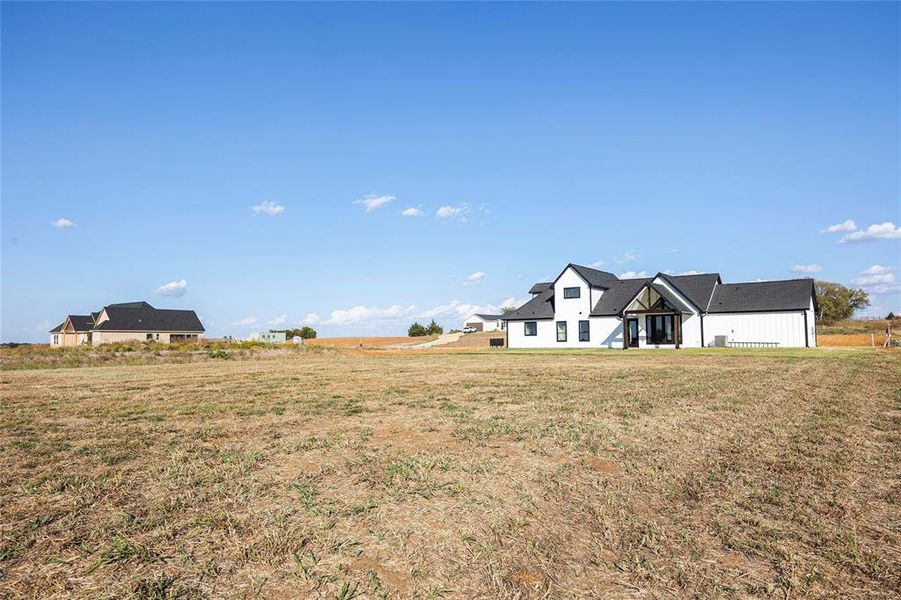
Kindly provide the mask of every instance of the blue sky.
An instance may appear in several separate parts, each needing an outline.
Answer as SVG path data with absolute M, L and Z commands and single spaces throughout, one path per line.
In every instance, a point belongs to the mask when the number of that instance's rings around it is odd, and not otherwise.
M 157 306 L 194 308 L 212 335 L 244 335 L 269 328 L 313 322 L 322 335 L 398 334 L 414 319 L 433 317 L 450 327 L 473 305 L 485 310 L 526 296 L 531 283 L 552 277 L 568 262 L 594 264 L 615 273 L 717 271 L 727 281 L 809 276 L 867 287 L 876 313 L 901 312 L 901 121 L 900 6 L 888 3 L 628 4 L 430 4 L 2 3 L 2 340 L 45 341 L 47 330 L 69 313 L 86 313 L 108 303 L 145 299 Z

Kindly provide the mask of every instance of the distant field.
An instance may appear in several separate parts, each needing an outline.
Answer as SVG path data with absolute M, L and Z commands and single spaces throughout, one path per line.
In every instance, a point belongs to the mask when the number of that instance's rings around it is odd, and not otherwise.
M 305 344 L 328 347 L 343 348 L 364 347 L 375 348 L 396 345 L 400 345 L 424 343 L 435 339 L 439 336 L 432 336 L 410 337 L 404 336 L 402 337 L 353 337 L 331 338 L 318 338 L 306 340 Z
M 310 598 L 632 598 L 736 597 L 897 598 L 901 579 L 901 363 L 899 353 L 840 349 L 781 351 L 575 352 L 310 350 L 264 352 L 202 362 L 2 371 L 0 381 L 0 597 L 183 598 L 221 597 Z

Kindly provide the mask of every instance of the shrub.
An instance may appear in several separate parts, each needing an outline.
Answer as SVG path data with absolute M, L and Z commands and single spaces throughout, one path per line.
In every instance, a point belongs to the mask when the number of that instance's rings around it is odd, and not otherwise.
M 439 335 L 443 334 L 443 327 L 438 324 L 432 319 L 430 323 L 426 328 L 427 335 Z
M 413 337 L 417 337 L 424 336 L 428 335 L 428 331 L 424 326 L 417 322 L 415 322 L 408 328 L 408 336 Z

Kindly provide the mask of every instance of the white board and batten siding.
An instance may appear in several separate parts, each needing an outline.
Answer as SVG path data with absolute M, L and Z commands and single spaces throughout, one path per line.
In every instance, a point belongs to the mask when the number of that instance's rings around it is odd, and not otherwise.
M 816 337 L 815 314 L 811 300 L 811 308 L 805 311 L 739 313 L 716 313 L 705 316 L 704 325 L 705 345 L 712 346 L 715 340 L 715 336 L 722 335 L 726 336 L 728 342 L 743 342 L 777 344 L 780 348 L 816 347 L 817 343 Z

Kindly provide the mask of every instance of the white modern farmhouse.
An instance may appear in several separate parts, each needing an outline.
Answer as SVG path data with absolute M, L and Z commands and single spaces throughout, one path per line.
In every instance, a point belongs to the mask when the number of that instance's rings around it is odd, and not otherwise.
M 158 309 L 144 301 L 106 305 L 98 312 L 93 312 L 88 315 L 69 315 L 64 322 L 50 331 L 50 346 L 55 347 L 64 347 L 86 345 L 99 345 L 104 343 L 132 341 L 157 341 L 162 343 L 195 342 L 200 340 L 205 330 L 195 312 L 191 310 Z
M 815 311 L 816 305 L 814 282 L 810 279 L 724 284 L 717 273 L 676 276 L 659 273 L 653 277 L 621 280 L 611 273 L 569 263 L 553 282 L 537 283 L 529 290 L 533 298 L 520 307 L 502 315 L 507 324 L 507 343 L 510 348 L 596 347 L 617 348 L 671 348 L 721 346 L 744 347 L 816 347 Z

